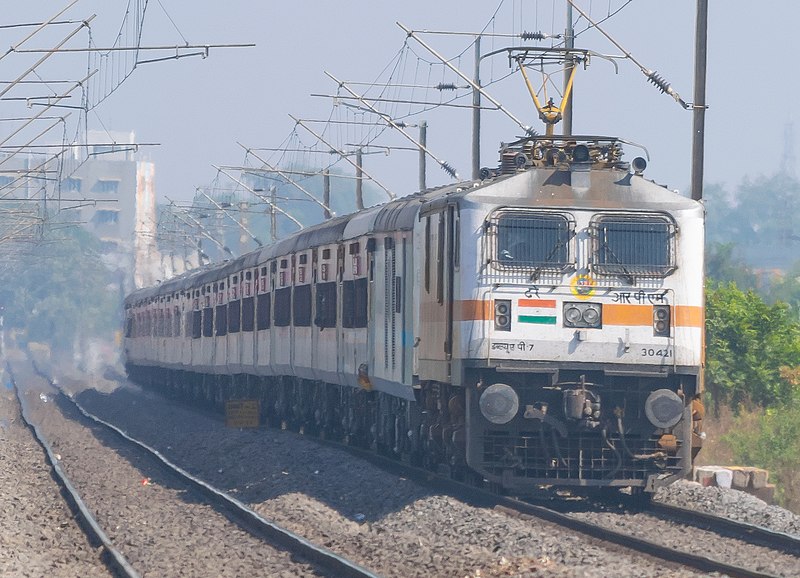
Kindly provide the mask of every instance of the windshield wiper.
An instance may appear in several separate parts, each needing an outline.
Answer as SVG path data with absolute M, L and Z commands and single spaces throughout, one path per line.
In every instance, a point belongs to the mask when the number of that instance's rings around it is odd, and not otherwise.
M 600 242 L 603 248 L 605 248 L 610 256 L 612 256 L 622 270 L 623 274 L 619 276 L 628 281 L 632 286 L 635 282 L 635 276 L 628 270 L 623 262 L 619 258 L 611 248 L 606 241 L 600 238 Z
M 568 239 L 566 241 L 560 240 L 555 243 L 548 255 L 541 264 L 535 267 L 529 278 L 530 281 L 537 281 L 541 273 L 544 268 L 545 264 L 550 263 L 557 252 L 561 247 L 566 246 Z

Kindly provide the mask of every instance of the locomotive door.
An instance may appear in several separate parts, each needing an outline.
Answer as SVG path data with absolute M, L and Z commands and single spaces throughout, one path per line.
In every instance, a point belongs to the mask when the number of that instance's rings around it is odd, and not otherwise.
M 451 371 L 451 360 L 454 348 L 453 330 L 454 326 L 455 270 L 454 256 L 455 250 L 455 221 L 457 214 L 455 205 L 447 205 L 426 216 L 425 233 L 425 246 L 422 289 L 420 293 L 420 326 L 419 333 L 421 345 L 418 355 L 420 378 L 449 382 Z
M 449 205 L 446 214 L 446 221 L 445 225 L 446 231 L 445 239 L 446 243 L 446 254 L 443 265 L 445 272 L 444 287 L 445 331 L 444 350 L 445 356 L 448 361 L 452 360 L 453 348 L 453 326 L 454 322 L 453 318 L 454 306 L 454 275 L 457 257 L 455 244 L 455 225 L 456 213 L 454 205 Z
M 439 218 L 437 235 L 436 260 L 435 301 L 438 305 L 438 317 L 442 328 L 439 337 L 441 345 L 440 353 L 436 358 L 448 361 L 452 358 L 453 348 L 454 301 L 455 243 L 455 225 L 456 211 L 454 205 L 448 205 L 446 209 L 439 213 Z

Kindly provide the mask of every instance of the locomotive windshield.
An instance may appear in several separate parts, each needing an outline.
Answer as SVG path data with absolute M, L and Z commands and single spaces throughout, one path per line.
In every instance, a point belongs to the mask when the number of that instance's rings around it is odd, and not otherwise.
M 596 221 L 594 229 L 596 242 L 594 260 L 594 268 L 598 273 L 607 274 L 665 276 L 674 269 L 672 245 L 674 234 L 674 227 L 668 219 L 659 216 L 639 217 L 617 216 L 603 216 Z
M 568 251 L 571 230 L 569 221 L 562 215 L 507 212 L 497 217 L 497 261 L 505 267 L 531 267 L 561 270 L 570 264 Z

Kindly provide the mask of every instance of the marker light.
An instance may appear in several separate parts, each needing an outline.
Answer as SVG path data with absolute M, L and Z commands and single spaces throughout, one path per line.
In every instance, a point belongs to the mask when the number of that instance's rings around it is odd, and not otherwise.
M 511 300 L 494 300 L 495 326 L 495 330 L 500 331 L 511 331 Z
M 657 305 L 653 307 L 653 326 L 654 336 L 669 337 L 670 335 L 671 316 L 670 305 Z

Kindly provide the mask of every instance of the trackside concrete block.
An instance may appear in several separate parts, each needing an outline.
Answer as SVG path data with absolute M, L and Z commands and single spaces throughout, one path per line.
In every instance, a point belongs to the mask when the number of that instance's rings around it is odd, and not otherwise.
M 775 486 L 768 483 L 768 471 L 760 468 L 741 466 L 733 466 L 727 467 L 708 465 L 706 466 L 694 466 L 693 480 L 706 487 L 713 486 L 724 488 L 731 488 L 747 492 L 768 503 L 774 503 Z
M 752 468 L 737 466 L 733 466 L 729 468 L 732 472 L 733 477 L 732 480 L 732 487 L 741 490 L 746 490 L 749 486 L 750 488 Z
M 754 489 L 760 489 L 766 487 L 768 484 L 768 476 L 769 472 L 766 470 L 758 468 L 753 468 L 751 474 L 751 487 Z
M 700 466 L 695 468 L 695 480 L 705 486 L 715 486 L 725 488 L 732 488 L 733 473 L 730 469 L 719 466 Z
M 769 504 L 774 503 L 775 485 L 767 483 L 764 487 L 757 489 L 752 488 L 748 490 L 749 493 Z

